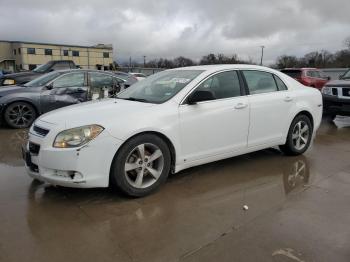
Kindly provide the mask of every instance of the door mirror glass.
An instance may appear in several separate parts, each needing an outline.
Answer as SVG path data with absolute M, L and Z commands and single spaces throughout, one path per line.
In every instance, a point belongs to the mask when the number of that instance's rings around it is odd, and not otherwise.
M 48 90 L 52 90 L 53 88 L 53 87 L 52 83 L 47 85 L 44 87 Z
M 195 104 L 199 102 L 211 100 L 214 100 L 215 98 L 212 92 L 207 90 L 196 90 L 195 92 L 191 94 L 188 98 L 188 104 Z

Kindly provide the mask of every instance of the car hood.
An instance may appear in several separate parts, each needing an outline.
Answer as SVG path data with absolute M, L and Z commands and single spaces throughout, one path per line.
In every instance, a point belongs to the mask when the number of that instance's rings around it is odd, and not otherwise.
M 345 79 L 347 80 L 334 80 L 330 81 L 325 85 L 327 86 L 340 87 L 344 86 L 346 87 L 350 87 L 350 79 Z
M 92 124 L 98 124 L 104 127 L 109 126 L 112 120 L 118 121 L 118 118 L 127 118 L 133 115 L 142 113 L 144 109 L 156 105 L 154 104 L 118 99 L 104 99 L 102 100 L 97 100 L 66 107 L 52 111 L 41 116 L 37 121 L 42 121 L 59 127 L 59 129 L 65 128 L 66 129 Z
M 25 72 L 16 73 L 8 74 L 7 74 L 1 77 L 4 79 L 12 79 L 16 80 L 16 83 L 25 83 L 30 81 L 42 75 L 43 74 L 32 71 L 29 71 Z
M 16 93 L 24 91 L 29 88 L 27 88 L 22 86 L 8 86 L 4 87 L 0 87 L 0 97 L 14 93 Z
M 41 74 L 39 73 L 37 73 L 33 71 L 25 71 L 27 72 L 23 72 L 8 74 L 4 75 L 4 77 L 8 78 L 12 78 L 14 79 L 23 77 L 32 76 L 37 76 Z

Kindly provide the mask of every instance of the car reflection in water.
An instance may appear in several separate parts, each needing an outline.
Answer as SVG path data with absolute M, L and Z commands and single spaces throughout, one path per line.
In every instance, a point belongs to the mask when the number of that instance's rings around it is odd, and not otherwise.
M 341 128 L 350 127 L 350 117 L 346 116 L 341 116 L 339 115 L 333 120 L 335 125 L 339 128 Z

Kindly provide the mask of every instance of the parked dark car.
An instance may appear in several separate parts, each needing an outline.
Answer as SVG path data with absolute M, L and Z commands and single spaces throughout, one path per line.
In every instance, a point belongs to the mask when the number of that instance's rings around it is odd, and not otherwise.
M 333 80 L 327 83 L 322 90 L 323 100 L 323 104 L 324 112 L 332 116 L 339 115 L 350 116 L 350 69 L 345 74 L 339 77 L 339 80 Z
M 321 71 L 316 68 L 287 68 L 280 71 L 284 73 L 295 79 L 304 85 L 307 86 L 313 87 L 317 89 L 321 90 L 324 85 L 331 79 L 328 77 L 323 76 L 322 71 Z
M 33 70 L 31 71 L 20 72 L 18 73 L 7 74 L 1 77 L 0 78 L 0 86 L 18 85 L 22 85 L 29 82 L 38 77 L 49 72 L 56 71 L 56 70 L 73 69 L 77 69 L 77 67 L 72 60 L 61 60 L 57 61 L 53 60 L 54 61 L 49 61 L 48 63 L 41 65 Z
M 92 70 L 75 69 L 77 70 L 63 70 L 51 72 L 21 86 L 13 86 L 0 88 L 0 118 L 12 128 L 24 128 L 29 127 L 38 115 L 66 106 L 87 101 L 88 100 L 115 96 L 124 86 L 125 81 L 111 72 Z

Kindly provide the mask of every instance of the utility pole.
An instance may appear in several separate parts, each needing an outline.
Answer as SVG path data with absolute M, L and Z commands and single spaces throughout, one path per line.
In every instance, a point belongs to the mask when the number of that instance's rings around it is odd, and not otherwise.
M 259 46 L 261 47 L 261 60 L 260 64 L 262 67 L 263 63 L 263 59 L 264 51 L 265 46 L 261 45 L 263 46 Z
M 131 55 L 129 58 L 129 70 L 131 70 Z
M 144 69 L 146 66 L 146 56 L 144 54 L 143 59 L 144 57 Z

